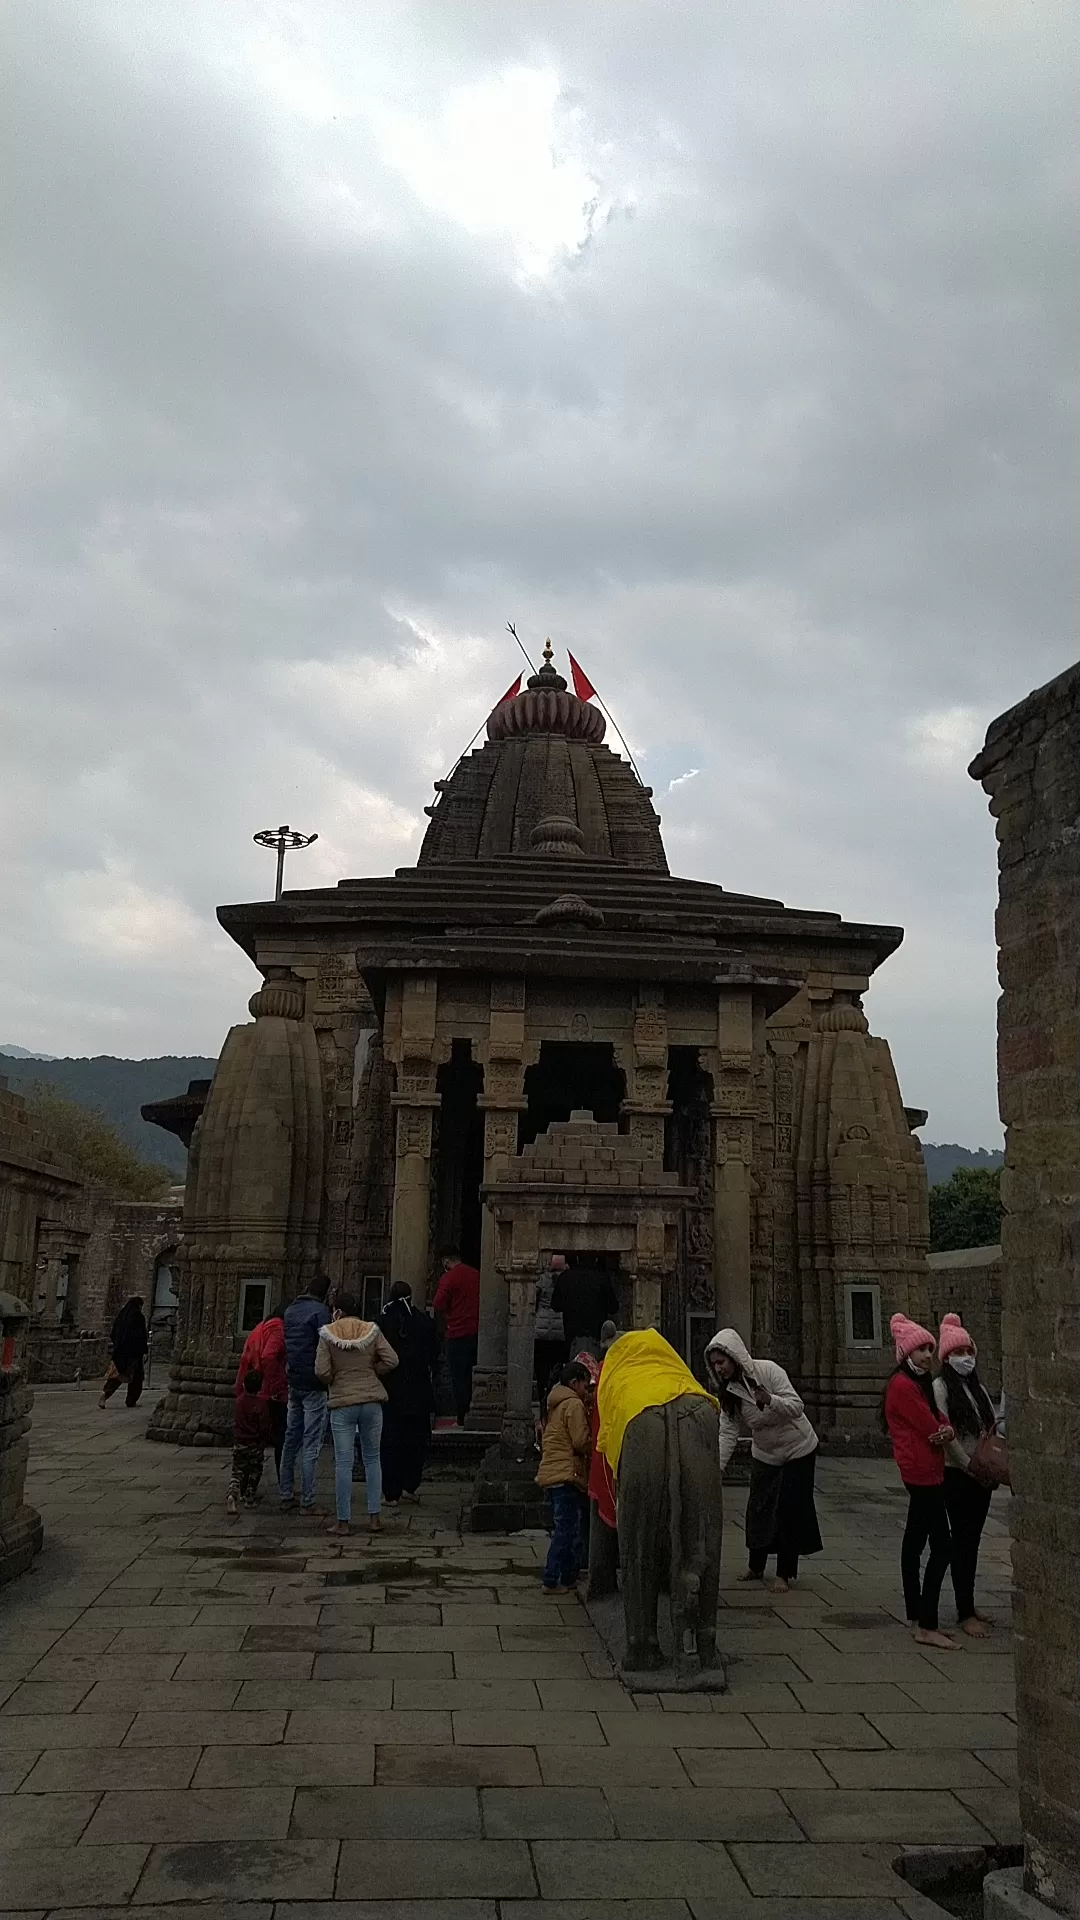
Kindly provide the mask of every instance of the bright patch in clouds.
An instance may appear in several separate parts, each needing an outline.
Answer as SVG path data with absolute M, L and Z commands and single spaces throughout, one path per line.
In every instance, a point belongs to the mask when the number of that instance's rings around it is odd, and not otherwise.
M 957 706 L 925 713 L 910 722 L 907 730 L 908 754 L 917 764 L 954 771 L 963 769 L 979 749 L 985 732 L 988 717 L 972 707 Z
M 447 95 L 441 113 L 433 123 L 396 110 L 380 109 L 374 120 L 384 159 L 398 170 L 424 204 L 446 214 L 475 236 L 503 235 L 511 241 L 521 279 L 544 278 L 562 256 L 578 252 L 610 207 L 580 156 L 567 150 L 564 143 L 576 133 L 573 116 L 558 109 L 561 82 L 554 71 L 519 67 L 491 79 L 456 88 Z
M 684 773 L 671 779 L 667 789 L 669 795 L 699 776 L 700 769 L 692 768 Z

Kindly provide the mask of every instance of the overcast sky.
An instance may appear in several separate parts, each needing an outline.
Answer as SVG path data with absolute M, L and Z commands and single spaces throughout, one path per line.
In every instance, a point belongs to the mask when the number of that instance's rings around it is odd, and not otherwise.
M 906 1101 L 931 1109 L 926 1138 L 995 1144 L 994 835 L 983 796 L 964 771 L 991 718 L 1074 659 L 1077 110 L 1080 22 L 1074 5 L 904 0 L 729 4 L 276 0 L 17 0 L 0 16 L 4 424 L 1 1039 L 58 1053 L 216 1052 L 257 979 L 213 919 L 216 905 L 272 892 L 272 860 L 250 837 L 284 819 L 321 836 L 290 868 L 296 885 L 385 871 L 414 859 L 432 789 L 521 664 L 503 624 L 579 654 L 654 786 L 675 871 L 908 930 L 866 1001 L 873 1029 L 891 1039 Z

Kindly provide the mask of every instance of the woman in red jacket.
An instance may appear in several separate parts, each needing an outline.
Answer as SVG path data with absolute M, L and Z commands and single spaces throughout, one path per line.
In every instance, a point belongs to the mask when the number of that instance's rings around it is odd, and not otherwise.
M 280 1316 L 272 1316 L 259 1323 L 248 1335 L 240 1360 L 236 1377 L 235 1390 L 238 1402 L 243 1394 L 245 1377 L 249 1371 L 258 1371 L 263 1378 L 258 1398 L 267 1406 L 275 1463 L 275 1471 L 279 1473 L 287 1419 L 288 1388 L 286 1370 L 284 1323 Z
M 885 1390 L 884 1417 L 896 1462 L 910 1500 L 901 1553 L 901 1568 L 907 1618 L 917 1643 L 955 1651 L 957 1643 L 938 1628 L 938 1603 L 941 1587 L 951 1559 L 951 1538 L 944 1488 L 944 1449 L 954 1436 L 952 1428 L 942 1421 L 935 1402 L 930 1375 L 935 1346 L 932 1334 L 898 1312 L 889 1322 L 898 1362 Z M 928 1542 L 930 1551 L 924 1576 L 921 1572 L 922 1552 Z

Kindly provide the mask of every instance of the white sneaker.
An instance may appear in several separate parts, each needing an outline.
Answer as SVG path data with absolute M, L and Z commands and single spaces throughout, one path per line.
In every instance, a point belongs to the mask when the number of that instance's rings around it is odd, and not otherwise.
M 235 1495 L 230 1492 L 227 1496 L 226 1503 L 226 1514 L 230 1517 L 236 1517 L 238 1509 Z

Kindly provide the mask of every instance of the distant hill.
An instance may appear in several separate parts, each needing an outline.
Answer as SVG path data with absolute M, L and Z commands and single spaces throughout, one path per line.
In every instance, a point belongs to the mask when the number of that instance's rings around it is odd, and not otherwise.
M 992 1169 L 1003 1165 L 1004 1157 L 1002 1150 L 970 1149 L 951 1143 L 943 1144 L 923 1143 L 923 1153 L 927 1171 L 928 1183 L 931 1187 L 942 1184 L 950 1179 L 954 1171 L 959 1167 L 984 1168 Z
M 32 1052 L 13 1043 L 6 1043 L 0 1046 L 0 1055 L 22 1059 L 34 1059 L 48 1061 L 58 1058 L 50 1054 Z
M 5 1049 L 0 1064 L 0 1073 L 14 1092 L 36 1083 L 55 1087 L 82 1106 L 102 1112 L 142 1160 L 167 1166 L 182 1181 L 186 1172 L 187 1153 L 177 1137 L 141 1119 L 141 1104 L 184 1092 L 192 1078 L 211 1078 L 217 1063 L 214 1058 L 168 1056 L 136 1060 L 105 1056 L 85 1058 L 43 1058 Z

